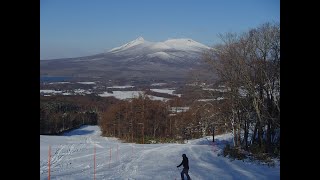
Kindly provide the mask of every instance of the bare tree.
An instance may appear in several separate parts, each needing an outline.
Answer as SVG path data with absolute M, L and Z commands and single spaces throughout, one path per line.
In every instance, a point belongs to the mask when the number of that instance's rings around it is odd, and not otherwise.
M 234 136 L 234 145 L 238 146 L 242 145 L 248 148 L 248 138 L 250 127 L 254 127 L 252 139 L 252 143 L 257 142 L 260 148 L 265 141 L 265 151 L 270 153 L 272 150 L 272 140 L 275 135 L 275 129 L 280 129 L 280 37 L 280 28 L 279 24 L 267 23 L 239 35 L 234 33 L 228 33 L 219 36 L 223 43 L 214 47 L 211 51 L 206 52 L 204 58 L 206 62 L 210 65 L 220 78 L 221 81 L 231 90 L 226 94 L 230 103 L 231 111 L 229 118 L 231 122 Z M 242 132 L 244 132 L 244 136 L 241 136 Z

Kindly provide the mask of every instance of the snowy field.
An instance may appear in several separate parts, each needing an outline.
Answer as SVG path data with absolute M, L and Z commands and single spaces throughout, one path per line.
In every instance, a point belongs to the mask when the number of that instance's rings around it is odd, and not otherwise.
M 53 94 L 58 94 L 62 93 L 62 91 L 50 90 L 40 90 L 40 93 L 44 93 Z
M 175 89 L 150 89 L 150 90 L 155 92 L 164 93 L 177 96 L 180 97 L 181 97 L 181 94 L 176 94 L 174 93 Z
M 118 99 L 123 100 L 127 99 L 138 98 L 140 94 L 143 95 L 145 94 L 144 91 L 113 91 L 113 93 L 105 92 L 103 94 L 99 94 L 99 96 L 104 97 L 110 97 L 112 96 Z M 91 92 L 83 89 L 76 89 L 75 88 L 74 93 L 65 92 L 61 91 L 49 90 L 40 90 L 40 93 L 44 93 L 45 95 L 43 96 L 51 96 L 48 94 L 58 94 L 67 95 L 80 94 L 82 95 L 87 94 L 91 94 Z M 159 96 L 145 95 L 147 96 L 152 100 L 168 101 L 169 99 L 170 98 L 158 97 Z
M 232 161 L 222 156 L 218 156 L 226 142 L 231 141 L 231 134 L 216 136 L 216 144 L 211 144 L 212 137 L 208 137 L 189 141 L 185 144 L 141 144 L 123 143 L 115 138 L 100 137 L 100 130 L 98 126 L 83 126 L 83 127 L 60 136 L 50 136 L 40 135 L 40 179 L 48 179 L 48 162 L 49 146 L 51 146 L 50 174 L 51 180 L 82 180 L 95 179 L 100 180 L 104 179 L 121 180 L 149 180 L 180 179 L 180 171 L 176 166 L 180 164 L 182 160 L 181 154 L 185 153 L 189 159 L 189 174 L 193 180 L 236 179 L 280 179 L 280 165 L 278 164 L 274 167 L 269 167 L 265 165 L 259 165 L 255 163 L 236 160 Z
M 127 99 L 138 98 L 140 94 L 143 95 L 145 94 L 144 91 L 111 91 L 114 93 L 104 92 L 103 94 L 99 94 L 99 96 L 104 97 L 110 97 L 112 96 L 118 99 L 123 100 Z M 159 97 L 150 95 L 146 95 L 152 100 L 168 101 L 169 99 L 167 98 Z
M 71 82 L 50 82 L 52 83 L 48 83 L 51 84 L 69 84 Z
M 128 88 L 132 88 L 135 86 L 127 85 L 125 86 L 116 86 L 106 87 L 109 88 L 114 88 L 123 89 Z
M 88 84 L 86 85 L 93 84 L 97 84 L 94 82 L 78 82 L 76 83 L 83 84 Z
M 167 84 L 168 83 L 155 83 L 151 84 L 151 86 L 163 86 Z

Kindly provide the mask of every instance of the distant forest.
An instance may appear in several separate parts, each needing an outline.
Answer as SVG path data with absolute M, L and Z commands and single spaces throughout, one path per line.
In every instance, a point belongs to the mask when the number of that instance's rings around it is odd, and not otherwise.
M 105 110 L 111 105 L 118 101 L 118 100 L 112 97 L 104 98 L 95 95 L 77 96 L 69 96 L 57 95 L 55 96 L 40 96 L 40 134 L 59 134 L 66 131 L 79 127 L 83 125 L 97 125 L 99 118 L 99 114 Z

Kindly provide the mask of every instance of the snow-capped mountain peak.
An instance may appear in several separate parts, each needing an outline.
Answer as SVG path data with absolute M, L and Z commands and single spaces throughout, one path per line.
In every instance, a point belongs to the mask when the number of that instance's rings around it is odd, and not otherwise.
M 119 47 L 114 48 L 107 52 L 115 53 L 122 52 L 128 52 L 125 50 L 133 50 L 136 52 L 138 48 L 139 50 L 143 49 L 144 52 L 149 51 L 151 51 L 148 53 L 162 52 L 160 51 L 167 50 L 174 50 L 190 52 L 193 51 L 197 51 L 197 52 L 209 49 L 209 47 L 193 40 L 188 38 L 173 39 L 169 39 L 163 42 L 151 42 L 147 41 L 142 37 L 138 37 L 138 38 Z
M 134 40 L 105 52 L 90 56 L 84 57 L 70 58 L 60 64 L 61 61 L 55 61 L 57 62 L 56 66 L 65 69 L 65 72 L 76 74 L 79 73 L 85 77 L 89 74 L 99 77 L 110 77 L 114 79 L 122 78 L 163 79 L 186 79 L 188 70 L 192 68 L 196 68 L 203 65 L 202 57 L 204 52 L 210 48 L 189 38 L 183 39 L 171 39 L 160 42 L 154 42 L 148 41 L 141 37 L 139 37 Z M 52 72 L 51 64 L 42 64 L 42 69 L 46 69 L 42 73 L 47 74 L 48 72 Z M 61 72 L 58 67 L 57 69 L 52 75 L 55 73 L 59 74 Z M 74 70 L 68 70 L 70 66 L 75 66 Z
M 144 41 L 144 38 L 140 36 L 141 37 L 139 37 L 134 41 Z
M 150 61 L 160 61 L 170 63 L 184 62 L 185 63 L 195 63 L 201 56 L 202 52 L 207 50 L 210 48 L 205 45 L 195 41 L 189 38 L 171 39 L 161 42 L 152 42 L 144 40 L 142 37 L 138 37 L 138 38 L 119 47 L 111 49 L 108 53 L 111 53 L 113 56 L 120 57 L 124 60 L 124 59 L 129 58 L 130 62 L 145 61 L 149 62 Z
M 143 44 L 145 42 L 144 38 L 140 36 L 141 37 L 139 37 L 136 39 L 123 45 L 119 47 L 114 48 L 107 52 L 116 52 L 125 50 L 140 44 Z
M 193 51 L 197 51 L 205 49 L 209 49 L 209 47 L 195 41 L 191 39 L 180 38 L 182 39 L 170 39 L 165 41 L 164 43 L 169 46 L 175 49 L 180 50 L 189 51 L 187 50 Z

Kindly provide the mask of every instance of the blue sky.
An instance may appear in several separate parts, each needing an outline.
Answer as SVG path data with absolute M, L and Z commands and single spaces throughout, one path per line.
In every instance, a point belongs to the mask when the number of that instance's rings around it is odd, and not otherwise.
M 135 39 L 141 36 L 148 41 L 164 41 L 171 38 L 190 38 L 206 45 L 211 46 L 219 42 L 218 33 L 235 32 L 243 32 L 267 22 L 280 22 L 280 0 L 40 0 L 40 59 L 48 59 L 70 57 L 76 57 L 101 53 Z

